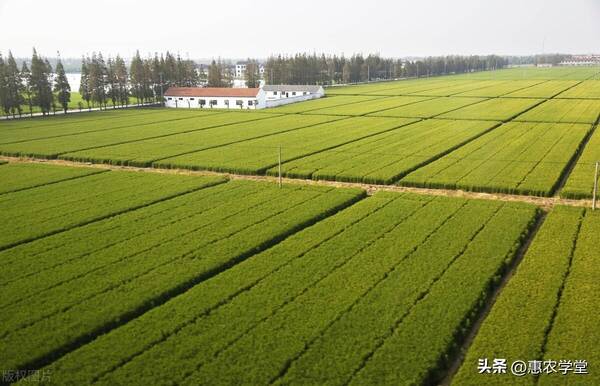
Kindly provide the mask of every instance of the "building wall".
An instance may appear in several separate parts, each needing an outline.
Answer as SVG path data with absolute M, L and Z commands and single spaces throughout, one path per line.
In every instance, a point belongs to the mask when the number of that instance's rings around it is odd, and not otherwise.
M 261 103 L 256 97 L 249 98 L 251 97 L 172 97 L 166 96 L 165 106 L 172 108 L 181 108 L 228 109 L 258 109 L 263 108 L 265 102 Z M 211 105 L 209 101 L 216 101 L 216 104 Z M 205 101 L 204 105 L 199 104 L 201 100 Z M 241 106 L 236 103 L 240 100 L 242 104 Z M 248 105 L 250 101 L 252 101 L 252 105 Z M 230 104 L 226 104 L 227 101 Z
M 266 100 L 276 100 L 290 98 L 294 98 L 302 96 L 308 96 L 313 95 L 317 98 L 324 96 L 324 91 L 321 87 L 318 92 L 313 94 L 309 92 L 303 91 L 298 91 L 294 92 L 292 91 L 288 92 L 284 92 L 266 91 Z M 313 99 L 312 97 L 307 99 Z
M 288 104 L 314 99 L 318 99 L 324 95 L 318 94 L 309 94 L 307 95 L 302 95 L 291 97 L 275 99 L 266 99 L 265 106 L 266 108 L 270 108 Z

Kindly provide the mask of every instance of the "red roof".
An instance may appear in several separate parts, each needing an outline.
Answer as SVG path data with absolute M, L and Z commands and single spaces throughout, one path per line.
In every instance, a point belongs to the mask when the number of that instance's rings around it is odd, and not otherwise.
M 189 87 L 171 87 L 166 90 L 164 96 L 185 97 L 256 97 L 260 89 L 258 88 L 211 88 Z

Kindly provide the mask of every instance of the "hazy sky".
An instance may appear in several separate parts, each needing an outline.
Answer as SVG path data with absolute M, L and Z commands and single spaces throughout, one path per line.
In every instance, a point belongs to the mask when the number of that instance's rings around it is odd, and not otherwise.
M 29 56 L 34 45 L 43 55 L 54 56 L 57 49 L 65 57 L 100 51 L 106 54 L 129 56 L 139 47 L 141 54 L 168 50 L 195 58 L 226 57 L 265 57 L 273 53 L 319 52 L 351 54 L 355 52 L 378 53 L 387 56 L 419 56 L 449 54 L 525 54 L 547 52 L 578 53 L 600 52 L 600 0 L 422 0 L 400 1 L 366 0 L 298 0 L 294 1 L 230 0 L 223 1 L 153 0 L 138 1 L 128 0 L 0 0 L 0 51 L 5 53 L 10 48 L 16 56 Z

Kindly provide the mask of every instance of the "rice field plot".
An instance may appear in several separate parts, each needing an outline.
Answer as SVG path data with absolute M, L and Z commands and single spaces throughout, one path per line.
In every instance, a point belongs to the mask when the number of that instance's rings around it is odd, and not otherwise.
M 298 233 L 271 248 L 252 256 L 224 272 L 198 284 L 181 295 L 80 347 L 46 367 L 56 378 L 83 385 L 94 381 L 100 384 L 144 383 L 211 384 L 293 384 L 308 380 L 316 384 L 422 384 L 445 365 L 445 357 L 469 323 L 469 315 L 476 311 L 506 264 L 511 261 L 536 215 L 536 209 L 529 205 L 386 193 L 378 193 Z
M 320 109 L 353 104 L 359 102 L 363 102 L 380 98 L 382 97 L 374 96 L 341 95 L 339 96 L 330 96 L 314 100 L 311 100 L 299 103 L 295 103 L 265 110 L 265 112 L 280 113 L 300 113 Z
M 242 123 L 225 125 L 208 129 L 121 144 L 62 154 L 59 158 L 69 160 L 89 162 L 139 166 L 150 166 L 154 161 L 202 150 L 220 147 L 230 144 L 243 142 L 248 140 L 270 136 L 333 121 L 339 120 L 343 118 L 323 115 L 304 115 L 294 114 L 279 116 L 264 114 L 260 116 L 268 118 Z
M 311 178 L 317 180 L 330 180 L 368 183 L 389 184 L 412 171 L 446 154 L 473 139 L 494 128 L 499 124 L 487 121 L 469 121 L 428 120 L 415 123 L 393 130 L 312 155 L 287 162 L 282 165 L 282 174 L 287 177 L 300 178 Z M 273 167 L 266 172 L 271 175 L 278 175 L 278 167 Z
M 600 99 L 600 78 L 595 80 L 587 80 L 582 82 L 576 86 L 562 93 L 557 96 L 559 98 L 575 98 L 573 99 L 585 98 Z
M 515 121 L 548 122 L 583 123 L 595 123 L 600 116 L 600 100 L 590 100 L 580 99 L 576 100 L 558 99 L 551 99 L 515 118 Z
M 368 93 L 367 94 L 387 95 L 391 96 L 396 95 L 413 95 L 411 94 L 419 95 L 420 93 L 427 94 L 429 93 L 437 95 L 440 93 L 445 94 L 446 90 L 460 87 L 464 88 L 465 87 L 470 88 L 481 87 L 475 82 L 471 81 L 449 80 L 442 77 L 440 78 L 424 78 L 416 80 L 407 80 L 399 87 Z M 443 90 L 437 94 L 435 92 L 439 90 Z
M 557 206 L 550 213 L 541 227 L 514 275 L 502 291 L 482 325 L 467 353 L 461 368 L 453 379 L 453 385 L 563 385 L 568 384 L 591 385 L 599 383 L 600 343 L 600 333 L 597 327 L 600 323 L 599 313 L 590 311 L 600 307 L 597 295 L 600 288 L 597 278 L 600 273 L 600 245 L 597 241 L 600 230 L 600 215 L 589 209 Z M 509 366 L 516 360 L 529 361 L 539 361 L 541 365 L 540 375 L 528 374 L 520 378 L 511 374 L 479 374 L 477 365 L 480 359 L 487 359 L 491 364 L 494 358 L 506 359 Z M 576 369 L 582 366 L 574 361 L 587 361 L 587 374 L 578 374 Z M 546 361 L 555 361 L 555 371 L 545 372 Z M 558 361 L 566 361 L 559 365 Z M 565 368 L 565 374 L 560 373 Z
M 0 250 L 19 244 L 104 218 L 157 202 L 162 200 L 224 181 L 222 177 L 215 177 L 203 179 L 184 178 L 180 176 L 172 175 L 165 176 L 147 173 L 125 173 L 103 172 L 65 181 L 0 195 L 0 212 L 4 221 L 0 222 Z M 11 168 L 8 173 L 3 170 L 4 176 L 11 178 L 7 174 L 27 173 L 31 175 L 40 175 L 40 170 L 34 171 L 36 164 L 29 168 Z M 33 177 L 27 183 L 33 184 Z M 41 176 L 39 181 L 43 181 L 45 177 Z
M 0 144 L 0 154 L 15 156 L 25 156 L 45 158 L 56 158 L 61 154 L 96 148 L 116 144 L 132 142 L 150 138 L 158 138 L 170 135 L 207 129 L 241 122 L 272 118 L 274 115 L 258 113 L 252 114 L 234 112 L 220 113 L 195 114 L 190 117 L 160 122 L 149 121 L 135 125 L 128 124 L 121 126 L 120 120 L 116 120 L 114 124 L 116 127 L 109 130 L 104 129 L 81 133 L 19 142 Z
M 433 188 L 460 189 L 478 191 L 543 196 L 549 196 L 555 191 L 568 165 L 580 148 L 584 139 L 592 127 L 586 124 L 526 123 L 509 122 L 499 127 L 441 158 L 411 173 L 399 181 L 399 185 Z
M 525 111 L 532 108 L 537 105 L 545 101 L 541 99 L 511 98 L 494 98 L 477 104 L 468 106 L 440 115 L 439 118 L 462 119 L 490 120 L 503 121 L 509 121 Z
M 70 116 L 68 119 L 62 119 L 58 117 L 49 117 L 42 119 L 22 119 L 10 122 L 11 128 L 3 125 L 7 123 L 0 123 L 0 144 L 20 142 L 37 139 L 41 139 L 64 136 L 88 132 L 100 131 L 159 122 L 168 122 L 174 119 L 190 116 L 186 114 L 173 114 L 173 112 L 166 112 L 137 110 L 137 115 L 130 111 L 108 112 L 95 112 Z
M 240 174 L 262 174 L 268 169 L 278 164 L 279 148 L 281 148 L 281 161 L 285 162 L 311 155 L 403 126 L 412 123 L 415 119 L 369 117 L 355 117 L 309 127 L 280 134 L 201 151 L 194 152 L 154 162 L 152 166 L 167 168 L 186 168 L 196 170 L 207 170 Z
M 597 127 L 582 152 L 580 157 L 577 161 L 574 168 L 569 175 L 565 185 L 560 192 L 561 197 L 566 198 L 577 199 L 592 198 L 594 182 L 595 166 L 596 162 L 600 162 L 600 131 Z
M 53 126 L 57 127 L 72 124 L 78 124 L 86 122 L 106 120 L 114 119 L 115 117 L 138 116 L 146 114 L 154 114 L 164 112 L 164 109 L 146 108 L 133 108 L 126 109 L 99 111 L 95 111 L 82 114 L 79 113 L 53 116 L 52 115 L 43 117 L 38 116 L 30 118 L 9 120 L 0 120 L 0 133 L 5 130 L 18 129 L 39 128 L 47 126 Z
M 508 68 L 492 71 L 483 71 L 466 74 L 458 75 L 448 78 L 455 78 L 481 80 L 491 79 L 500 80 L 554 80 L 558 79 L 575 80 L 584 80 L 592 77 L 596 75 L 600 72 L 600 67 L 592 67 L 580 68 L 566 66 L 564 67 L 535 67 L 526 67 Z
M 254 254 L 258 253 L 297 231 L 355 202 L 364 196 L 364 191 L 318 187 L 288 186 L 280 188 L 275 184 L 243 181 L 235 181 L 186 194 L 118 216 L 113 217 L 0 252 L 3 264 L 2 277 L 2 309 L 0 328 L 3 344 L 0 348 L 1 369 L 26 369 L 33 364 L 46 363 L 82 344 L 169 299 Z M 177 176 L 198 182 L 206 178 Z
M 378 82 L 345 86 L 341 86 L 329 87 L 325 90 L 327 95 L 364 95 L 370 93 L 376 94 L 381 91 L 394 88 L 402 87 L 405 81 L 388 81 L 384 82 Z
M 478 97 L 497 97 L 502 96 L 509 93 L 520 90 L 525 90 L 530 87 L 543 83 L 539 80 L 513 80 L 509 81 L 506 81 L 493 85 L 487 87 L 479 88 L 461 93 L 455 94 L 455 96 Z
M 400 106 L 407 105 L 432 98 L 417 96 L 393 96 L 375 99 L 344 105 L 308 111 L 310 114 L 340 115 L 345 116 L 359 116 L 380 111 L 394 108 Z
M 437 87 L 432 89 L 416 92 L 410 95 L 415 95 L 445 97 L 449 96 L 460 95 L 466 91 L 477 90 L 499 84 L 507 83 L 503 81 L 481 81 L 459 80 L 452 80 L 444 83 L 442 87 Z
M 66 167 L 51 165 L 19 163 L 11 163 L 0 169 L 0 180 L 2 183 L 0 186 L 0 194 L 4 194 L 21 190 L 33 188 L 44 185 L 52 184 L 68 180 L 103 172 L 103 170 L 89 168 L 75 167 Z M 0 164 L 5 162 L 0 160 Z
M 572 87 L 580 82 L 573 80 L 548 80 L 533 86 L 529 87 L 503 95 L 505 97 L 518 97 L 541 98 L 551 98 Z
M 487 100 L 484 98 L 462 98 L 440 97 L 412 104 L 394 108 L 370 114 L 368 116 L 404 117 L 429 118 L 470 105 L 478 103 Z

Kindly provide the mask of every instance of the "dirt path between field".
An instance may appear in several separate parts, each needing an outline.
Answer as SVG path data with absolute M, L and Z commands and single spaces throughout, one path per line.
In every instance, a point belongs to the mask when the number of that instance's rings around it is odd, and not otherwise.
M 288 184 L 296 184 L 326 186 L 342 188 L 358 188 L 366 190 L 369 195 L 378 191 L 407 192 L 426 195 L 442 196 L 515 202 L 523 202 L 533 204 L 543 208 L 549 209 L 556 205 L 561 205 L 583 207 L 591 207 L 591 200 L 574 200 L 557 197 L 542 197 L 493 193 L 483 193 L 458 190 L 404 187 L 391 185 L 384 185 L 316 180 L 282 178 L 282 182 Z M 0 156 L 0 159 L 14 163 L 33 163 L 48 164 L 78 167 L 86 167 L 113 170 L 120 170 L 159 173 L 185 175 L 198 175 L 223 176 L 233 180 L 237 179 L 259 181 L 278 182 L 278 177 L 254 175 L 243 175 L 205 171 L 195 171 L 184 169 L 171 169 L 147 168 L 78 162 L 62 160 L 53 160 Z

